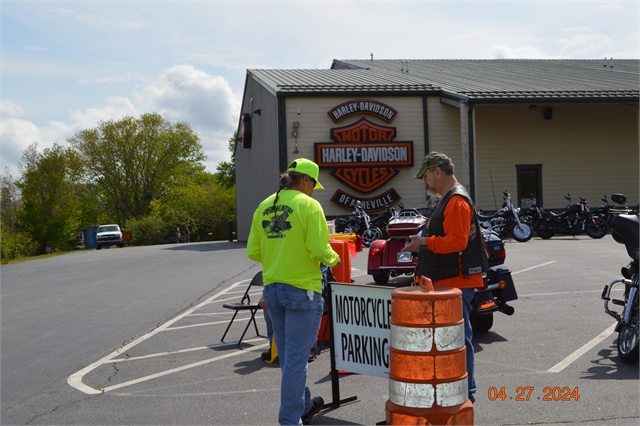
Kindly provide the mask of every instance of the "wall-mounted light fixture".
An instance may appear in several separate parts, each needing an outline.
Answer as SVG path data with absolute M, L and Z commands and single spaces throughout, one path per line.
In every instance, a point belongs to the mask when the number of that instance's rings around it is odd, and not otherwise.
M 529 113 L 536 113 L 537 111 L 537 105 L 533 104 L 531 105 L 529 105 Z
M 299 153 L 297 140 L 298 134 L 299 122 L 293 122 L 293 128 L 292 135 L 295 139 L 295 147 L 293 153 L 297 154 L 298 153 Z
M 257 109 L 253 111 L 253 114 L 255 114 L 259 116 L 261 116 L 261 109 Z

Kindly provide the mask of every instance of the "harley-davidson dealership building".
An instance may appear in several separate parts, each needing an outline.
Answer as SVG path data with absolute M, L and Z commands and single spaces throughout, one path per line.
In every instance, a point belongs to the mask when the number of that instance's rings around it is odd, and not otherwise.
M 334 60 L 330 70 L 247 70 L 236 148 L 237 239 L 247 241 L 253 211 L 262 200 L 278 189 L 278 176 L 293 159 L 304 157 L 316 161 L 321 169 L 319 179 L 325 188 L 312 194 L 322 205 L 328 217 L 349 214 L 358 200 L 372 217 L 388 204 L 402 203 L 406 207 L 428 207 L 424 185 L 414 177 L 427 151 L 443 151 L 454 160 L 458 180 L 466 187 L 478 207 L 488 212 L 501 208 L 503 190 L 508 189 L 515 205 L 528 208 L 534 198 L 545 209 L 562 209 L 568 204 L 564 196 L 570 194 L 574 202 L 585 197 L 592 208 L 602 204 L 601 198 L 616 193 L 626 194 L 629 206 L 639 203 L 639 132 L 640 60 L 375 60 Z

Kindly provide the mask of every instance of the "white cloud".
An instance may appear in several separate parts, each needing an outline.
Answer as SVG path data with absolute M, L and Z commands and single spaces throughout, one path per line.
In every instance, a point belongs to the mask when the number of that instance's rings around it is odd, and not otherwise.
M 0 114 L 4 120 L 5 117 L 18 117 L 23 115 L 23 110 L 21 106 L 16 103 L 11 101 L 7 99 L 0 99 Z
M 215 165 L 221 161 L 228 161 L 230 157 L 228 149 L 228 140 L 236 129 L 241 100 L 240 95 L 234 94 L 228 82 L 224 78 L 211 75 L 196 69 L 190 65 L 179 65 L 164 71 L 154 83 L 138 89 L 135 95 L 136 102 L 147 111 L 157 112 L 172 122 L 185 121 L 199 134 L 203 148 L 208 158 L 206 165 L 209 171 L 215 171 Z
M 527 59 L 531 58 L 544 59 L 549 59 L 549 57 L 539 48 L 531 46 L 508 47 L 503 45 L 495 45 L 489 49 L 490 54 L 492 59 Z
M 127 82 L 133 80 L 144 80 L 142 77 L 132 72 L 128 72 L 126 75 L 116 76 L 112 76 L 101 78 L 94 79 L 96 82 L 101 84 L 108 83 L 116 83 Z
M 88 108 L 81 111 L 75 111 L 70 114 L 70 118 L 74 121 L 73 127 L 79 130 L 96 127 L 100 121 L 115 120 L 119 119 L 125 116 L 138 116 L 140 112 L 128 97 L 107 97 L 105 106 L 93 108 Z
M 28 146 L 37 141 L 39 150 L 52 147 L 55 142 L 62 145 L 78 131 L 96 127 L 100 121 L 117 120 L 125 116 L 138 116 L 146 112 L 157 112 L 171 122 L 186 121 L 199 136 L 203 149 L 208 158 L 205 164 L 209 172 L 214 172 L 217 164 L 221 161 L 229 161 L 228 141 L 237 127 L 237 115 L 240 109 L 240 96 L 233 93 L 227 81 L 223 78 L 200 71 L 189 65 L 180 65 L 166 70 L 151 84 L 137 88 L 130 96 L 115 96 L 107 97 L 103 105 L 70 112 L 69 122 L 49 121 L 45 126 L 38 126 L 32 122 L 22 118 L 25 114 L 21 106 L 7 99 L 2 100 L 2 126 L 0 130 L 0 137 L 2 141 L 2 165 L 9 167 L 12 173 L 17 176 L 17 165 L 23 152 Z M 80 85 L 87 82 L 79 80 Z
M 124 11 L 96 13 L 77 13 L 76 11 L 56 9 L 49 11 L 61 17 L 69 17 L 74 21 L 92 27 L 96 27 L 113 31 L 137 31 L 146 27 L 146 23 L 135 13 Z
M 619 3 L 612 2 L 608 2 L 601 5 L 600 5 L 599 9 L 606 12 L 612 12 L 610 11 L 616 12 L 614 11 L 624 10 L 624 7 Z
M 559 39 L 558 42 L 562 52 L 566 52 L 568 56 L 575 57 L 592 57 L 597 54 L 599 55 L 602 51 L 606 51 L 615 47 L 616 43 L 608 36 L 603 34 L 599 34 L 588 28 L 582 27 L 575 27 L 564 30 L 568 33 L 568 37 Z
M 73 134 L 73 128 L 65 123 L 54 121 L 49 122 L 46 126 L 39 127 L 27 120 L 16 118 L 3 118 L 0 130 L 0 138 L 2 141 L 2 170 L 6 165 L 14 177 L 18 177 L 17 165 L 20 161 L 20 158 L 25 149 L 34 142 L 38 142 L 38 148 L 40 151 L 46 148 L 51 148 L 54 143 L 65 144 L 66 138 Z

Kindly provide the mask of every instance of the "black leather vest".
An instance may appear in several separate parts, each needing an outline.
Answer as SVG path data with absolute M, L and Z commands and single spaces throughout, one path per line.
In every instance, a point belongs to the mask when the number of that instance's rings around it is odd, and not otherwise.
M 460 257 L 462 266 L 462 276 L 466 277 L 473 274 L 481 273 L 489 269 L 487 256 L 475 208 L 471 199 L 464 187 L 459 183 L 447 193 L 441 200 L 430 217 L 423 232 L 423 236 L 445 236 L 443 224 L 445 207 L 453 195 L 459 195 L 464 196 L 474 210 L 470 225 L 469 240 L 467 246 L 463 251 L 446 254 L 437 254 L 428 249 L 423 248 L 418 251 L 418 264 L 416 268 L 416 275 L 429 277 L 433 281 L 461 276 Z

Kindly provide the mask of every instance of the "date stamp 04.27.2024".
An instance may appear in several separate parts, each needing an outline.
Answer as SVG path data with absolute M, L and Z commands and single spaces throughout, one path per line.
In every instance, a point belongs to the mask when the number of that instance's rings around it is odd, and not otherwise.
M 548 401 L 578 401 L 580 397 L 578 387 L 571 388 L 569 387 L 544 387 L 543 390 L 542 395 L 535 395 L 535 387 L 531 386 L 521 386 L 515 388 L 515 393 L 511 394 L 505 390 L 505 387 L 498 388 L 494 387 L 490 387 L 488 390 L 488 399 L 491 401 L 501 400 L 502 401 L 508 400 L 523 401 L 537 400 Z

